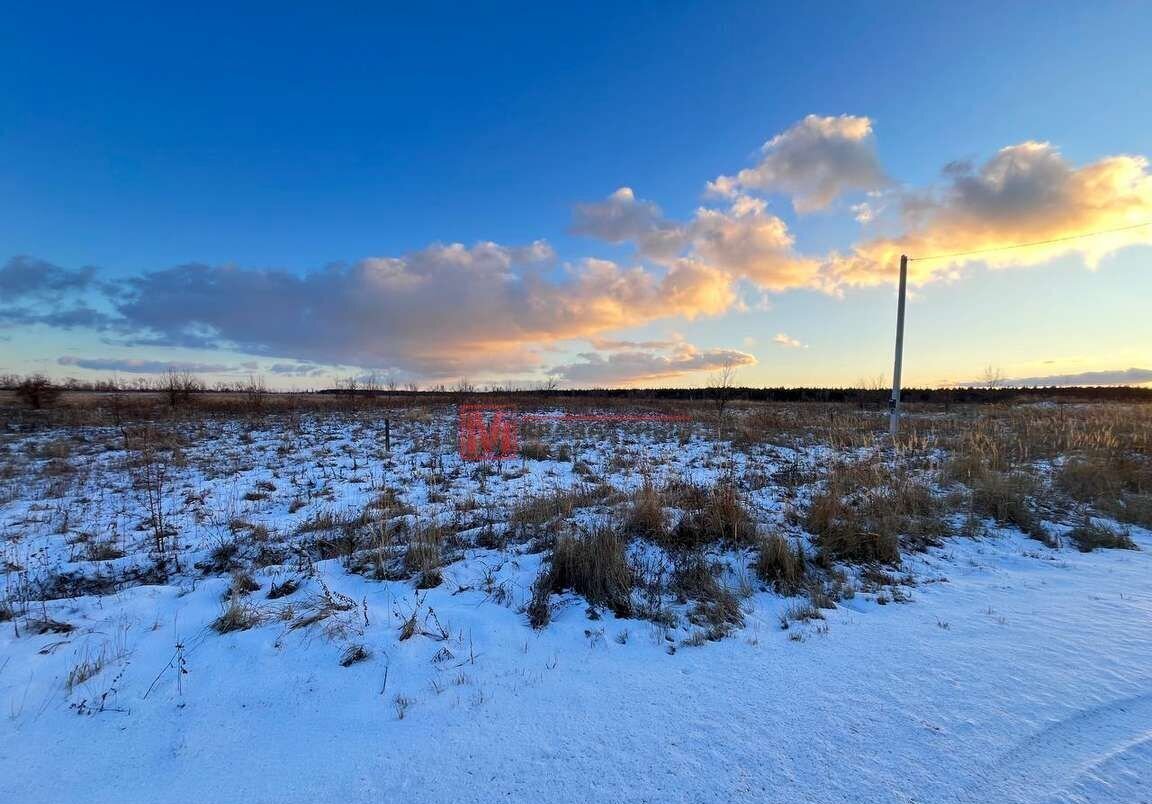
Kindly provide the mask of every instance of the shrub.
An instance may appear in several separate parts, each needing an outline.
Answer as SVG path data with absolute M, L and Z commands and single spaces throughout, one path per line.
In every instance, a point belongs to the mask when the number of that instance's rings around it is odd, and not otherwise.
M 1105 507 L 1105 511 L 1119 520 L 1139 525 L 1147 529 L 1152 529 L 1152 492 L 1143 494 L 1123 494 L 1114 505 Z
M 238 570 L 233 573 L 229 596 L 244 596 L 260 589 L 260 585 L 249 572 L 242 570 Z

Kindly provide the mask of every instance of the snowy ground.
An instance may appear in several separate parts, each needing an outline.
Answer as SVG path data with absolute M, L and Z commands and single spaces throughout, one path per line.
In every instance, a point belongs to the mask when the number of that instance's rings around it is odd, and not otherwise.
M 166 466 L 162 509 L 180 565 L 157 579 L 144 476 L 114 431 L 50 432 L 9 439 L 1 520 L 11 620 L 0 627 L 0 802 L 300 801 L 1152 801 L 1152 533 L 1131 527 L 1139 551 L 1055 549 L 989 522 L 976 539 L 961 534 L 923 553 L 906 553 L 900 572 L 910 583 L 894 589 L 861 589 L 815 620 L 781 626 L 781 614 L 796 603 L 755 583 L 741 550 L 717 550 L 732 585 L 743 589 L 744 624 L 722 640 L 694 644 L 690 626 L 586 614 L 586 604 L 570 592 L 553 598 L 553 622 L 532 630 L 523 611 L 545 553 L 520 540 L 493 546 L 514 506 L 533 494 L 583 481 L 634 490 L 644 474 L 708 482 L 733 468 L 745 481 L 797 467 L 818 473 L 829 452 L 819 445 L 774 444 L 733 452 L 710 442 L 705 428 L 615 425 L 606 437 L 591 425 L 567 435 L 563 458 L 509 462 L 491 476 L 455 456 L 450 415 L 417 416 L 394 428 L 393 454 L 382 454 L 379 421 L 331 417 L 260 429 L 233 422 L 209 433 L 184 432 Z M 431 522 L 450 530 L 441 584 L 421 591 L 409 577 L 378 580 L 361 548 L 339 555 L 339 532 L 368 509 L 417 531 Z M 235 581 L 215 564 L 224 554 L 253 568 L 255 627 L 222 634 L 212 628 Z M 783 527 L 806 492 L 766 481 L 743 483 L 758 524 Z M 294 593 L 268 600 L 268 590 L 292 577 L 302 584 Z M 336 556 L 316 557 L 317 533 L 331 539 Z M 591 504 L 586 518 L 608 516 L 612 497 Z M 369 655 L 345 667 L 340 660 L 356 645 Z M 327 617 L 305 626 L 306 616 L 325 604 Z M 386 575 L 401 559 L 386 550 Z

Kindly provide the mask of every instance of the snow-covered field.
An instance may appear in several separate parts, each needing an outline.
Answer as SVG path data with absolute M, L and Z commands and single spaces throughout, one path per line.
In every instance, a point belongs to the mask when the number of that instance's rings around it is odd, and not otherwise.
M 873 414 L 735 410 L 722 438 L 703 412 L 695 422 L 539 419 L 525 425 L 525 457 L 495 462 L 463 461 L 458 454 L 454 408 L 392 411 L 390 451 L 385 451 L 381 412 L 181 420 L 149 425 L 54 428 L 3 436 L 0 469 L 0 559 L 5 563 L 0 635 L 0 802 L 317 801 L 1152 801 L 1152 532 L 1139 524 L 1148 447 L 1146 424 L 1124 426 L 1130 410 L 1064 412 L 1038 407 L 992 425 L 973 415 L 924 414 L 897 451 L 878 434 L 883 422 Z M 607 532 L 626 556 L 624 599 L 575 593 L 551 550 Z M 1120 514 L 1068 494 L 1123 457 Z M 782 578 L 765 556 L 769 537 L 800 551 L 800 578 Z M 1129 539 L 1137 549 L 1078 550 L 1073 525 Z M 870 559 L 889 529 L 899 537 L 900 565 Z M 834 533 L 866 553 L 832 552 Z M 822 519 L 812 512 L 844 498 L 846 505 Z

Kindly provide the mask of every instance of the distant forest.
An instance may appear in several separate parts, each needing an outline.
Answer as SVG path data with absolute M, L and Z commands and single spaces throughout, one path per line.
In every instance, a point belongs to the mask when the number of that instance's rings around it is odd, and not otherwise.
M 887 405 L 890 389 L 782 387 L 768 388 L 737 387 L 729 389 L 707 388 L 566 389 L 508 390 L 504 389 L 430 390 L 416 392 L 417 396 L 441 396 L 455 398 L 464 395 L 497 395 L 524 398 L 603 398 L 622 400 L 708 400 L 723 394 L 730 400 L 787 402 L 858 403 L 872 405 Z M 1152 388 L 1135 386 L 1053 387 L 1003 388 L 976 387 L 954 388 L 910 388 L 902 390 L 901 398 L 904 403 L 989 403 L 1043 399 L 1078 401 L 1152 402 Z M 411 390 L 356 390 L 357 394 L 373 396 L 411 396 Z M 318 390 L 322 394 L 349 394 L 347 387 Z

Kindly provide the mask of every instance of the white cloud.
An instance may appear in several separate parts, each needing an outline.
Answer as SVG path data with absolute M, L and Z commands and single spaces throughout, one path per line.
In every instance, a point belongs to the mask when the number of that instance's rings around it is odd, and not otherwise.
M 629 188 L 622 188 L 603 201 L 578 206 L 576 231 L 615 243 L 632 242 L 640 256 L 664 265 L 688 262 L 707 267 L 734 280 L 747 279 L 764 289 L 783 290 L 799 287 L 818 287 L 820 282 L 819 261 L 797 255 L 794 250 L 794 240 L 784 220 L 768 212 L 764 201 L 742 194 L 733 195 L 727 209 L 700 207 L 689 222 L 676 222 L 662 218 L 655 204 L 637 198 Z
M 768 141 L 761 149 L 762 157 L 759 163 L 732 176 L 720 176 L 707 186 L 711 193 L 726 197 L 749 191 L 779 192 L 791 195 L 797 212 L 812 212 L 826 208 L 838 197 L 846 192 L 873 190 L 888 183 L 877 157 L 870 118 L 847 115 L 828 117 L 809 115 L 804 120 Z
M 776 334 L 772 340 L 774 344 L 789 348 L 806 348 L 806 345 L 800 341 L 782 332 Z
M 727 365 L 735 367 L 754 365 L 757 361 L 753 355 L 733 349 L 699 349 L 691 344 L 679 343 L 668 353 L 631 350 L 602 354 L 598 352 L 582 353 L 580 361 L 556 366 L 548 372 L 554 376 L 578 386 L 589 386 L 627 384 L 677 378 L 692 373 L 719 369 Z
M 664 219 L 660 209 L 654 202 L 638 200 L 631 187 L 621 187 L 602 201 L 578 204 L 575 209 L 572 231 L 577 234 L 594 237 L 611 243 L 634 242 L 642 255 L 657 260 L 667 259 L 679 254 L 685 244 L 685 233 L 681 227 Z

